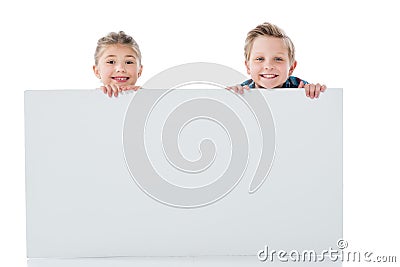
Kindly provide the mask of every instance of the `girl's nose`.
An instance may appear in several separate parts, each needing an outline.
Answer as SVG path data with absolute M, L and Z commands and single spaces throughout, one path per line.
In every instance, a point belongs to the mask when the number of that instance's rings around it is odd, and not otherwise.
M 117 64 L 116 67 L 116 71 L 119 72 L 125 72 L 126 71 L 125 66 L 125 64 L 119 63 L 121 64 Z

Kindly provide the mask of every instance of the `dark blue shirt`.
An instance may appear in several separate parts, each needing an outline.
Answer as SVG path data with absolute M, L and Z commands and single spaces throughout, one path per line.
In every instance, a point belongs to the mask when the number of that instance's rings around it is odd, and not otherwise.
M 282 86 L 281 88 L 298 88 L 301 81 L 303 81 L 304 84 L 308 84 L 308 82 L 300 79 L 300 78 L 293 76 L 289 76 L 289 77 Z M 255 82 L 251 79 L 245 81 L 240 85 L 243 86 L 248 85 L 250 89 L 251 88 L 255 88 Z

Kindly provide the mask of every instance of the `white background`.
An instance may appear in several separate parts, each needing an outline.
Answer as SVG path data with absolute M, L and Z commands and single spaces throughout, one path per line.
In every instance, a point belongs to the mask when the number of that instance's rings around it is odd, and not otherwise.
M 272 22 L 284 29 L 296 45 L 298 65 L 293 74 L 311 82 L 322 82 L 331 87 L 344 87 L 344 238 L 349 242 L 349 251 L 373 251 L 377 255 L 396 256 L 400 262 L 399 245 L 399 160 L 400 143 L 399 116 L 400 85 L 397 81 L 400 43 L 398 35 L 399 15 L 393 1 L 257 1 L 249 0 L 236 2 L 210 0 L 194 1 L 75 1 L 22 1 L 14 0 L 0 3 L 1 84 L 3 92 L 0 99 L 1 132 L 0 147 L 0 266 L 26 266 L 25 240 L 24 123 L 23 94 L 25 90 L 50 89 L 85 89 L 96 88 L 100 84 L 92 73 L 93 55 L 97 40 L 111 31 L 123 30 L 134 37 L 139 44 L 143 54 L 144 73 L 136 84 L 140 85 L 159 72 L 173 66 L 191 62 L 214 62 L 231 67 L 245 74 L 243 51 L 244 40 L 248 31 L 264 21 Z M 370 263 L 365 266 L 383 266 Z M 313 158 L 309 166 L 313 168 Z

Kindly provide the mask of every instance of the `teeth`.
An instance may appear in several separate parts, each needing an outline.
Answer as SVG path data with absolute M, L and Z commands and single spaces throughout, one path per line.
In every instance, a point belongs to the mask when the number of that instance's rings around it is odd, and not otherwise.
M 125 81 L 129 78 L 125 77 L 116 77 L 112 79 L 114 79 L 120 81 Z
M 274 74 L 262 74 L 261 76 L 265 78 L 273 78 L 277 76 Z

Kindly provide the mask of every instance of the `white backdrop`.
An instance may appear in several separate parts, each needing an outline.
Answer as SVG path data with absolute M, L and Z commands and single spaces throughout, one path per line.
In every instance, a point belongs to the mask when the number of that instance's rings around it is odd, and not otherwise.
M 400 88 L 396 82 L 400 45 L 396 27 L 400 21 L 393 1 L 331 1 L 258 1 L 248 0 L 235 3 L 228 1 L 124 1 L 20 1 L 16 0 L 0 3 L 1 47 L 2 53 L 1 81 L 3 92 L 0 102 L 1 129 L 0 148 L 1 165 L 0 172 L 0 266 L 26 266 L 25 239 L 24 130 L 23 91 L 30 89 L 88 89 L 97 87 L 99 83 L 92 73 L 93 55 L 97 39 L 111 31 L 123 30 L 135 38 L 142 50 L 144 70 L 138 84 L 142 84 L 159 72 L 175 65 L 192 62 L 213 62 L 226 65 L 246 74 L 243 62 L 243 44 L 247 32 L 261 22 L 270 21 L 282 27 L 296 44 L 298 65 L 294 74 L 311 82 L 324 82 L 330 87 L 344 87 L 344 237 L 349 243 L 349 249 L 373 252 L 378 255 L 392 256 L 398 254 L 399 224 L 398 212 L 400 171 L 398 167 L 400 131 L 398 125 L 400 110 L 398 102 Z

